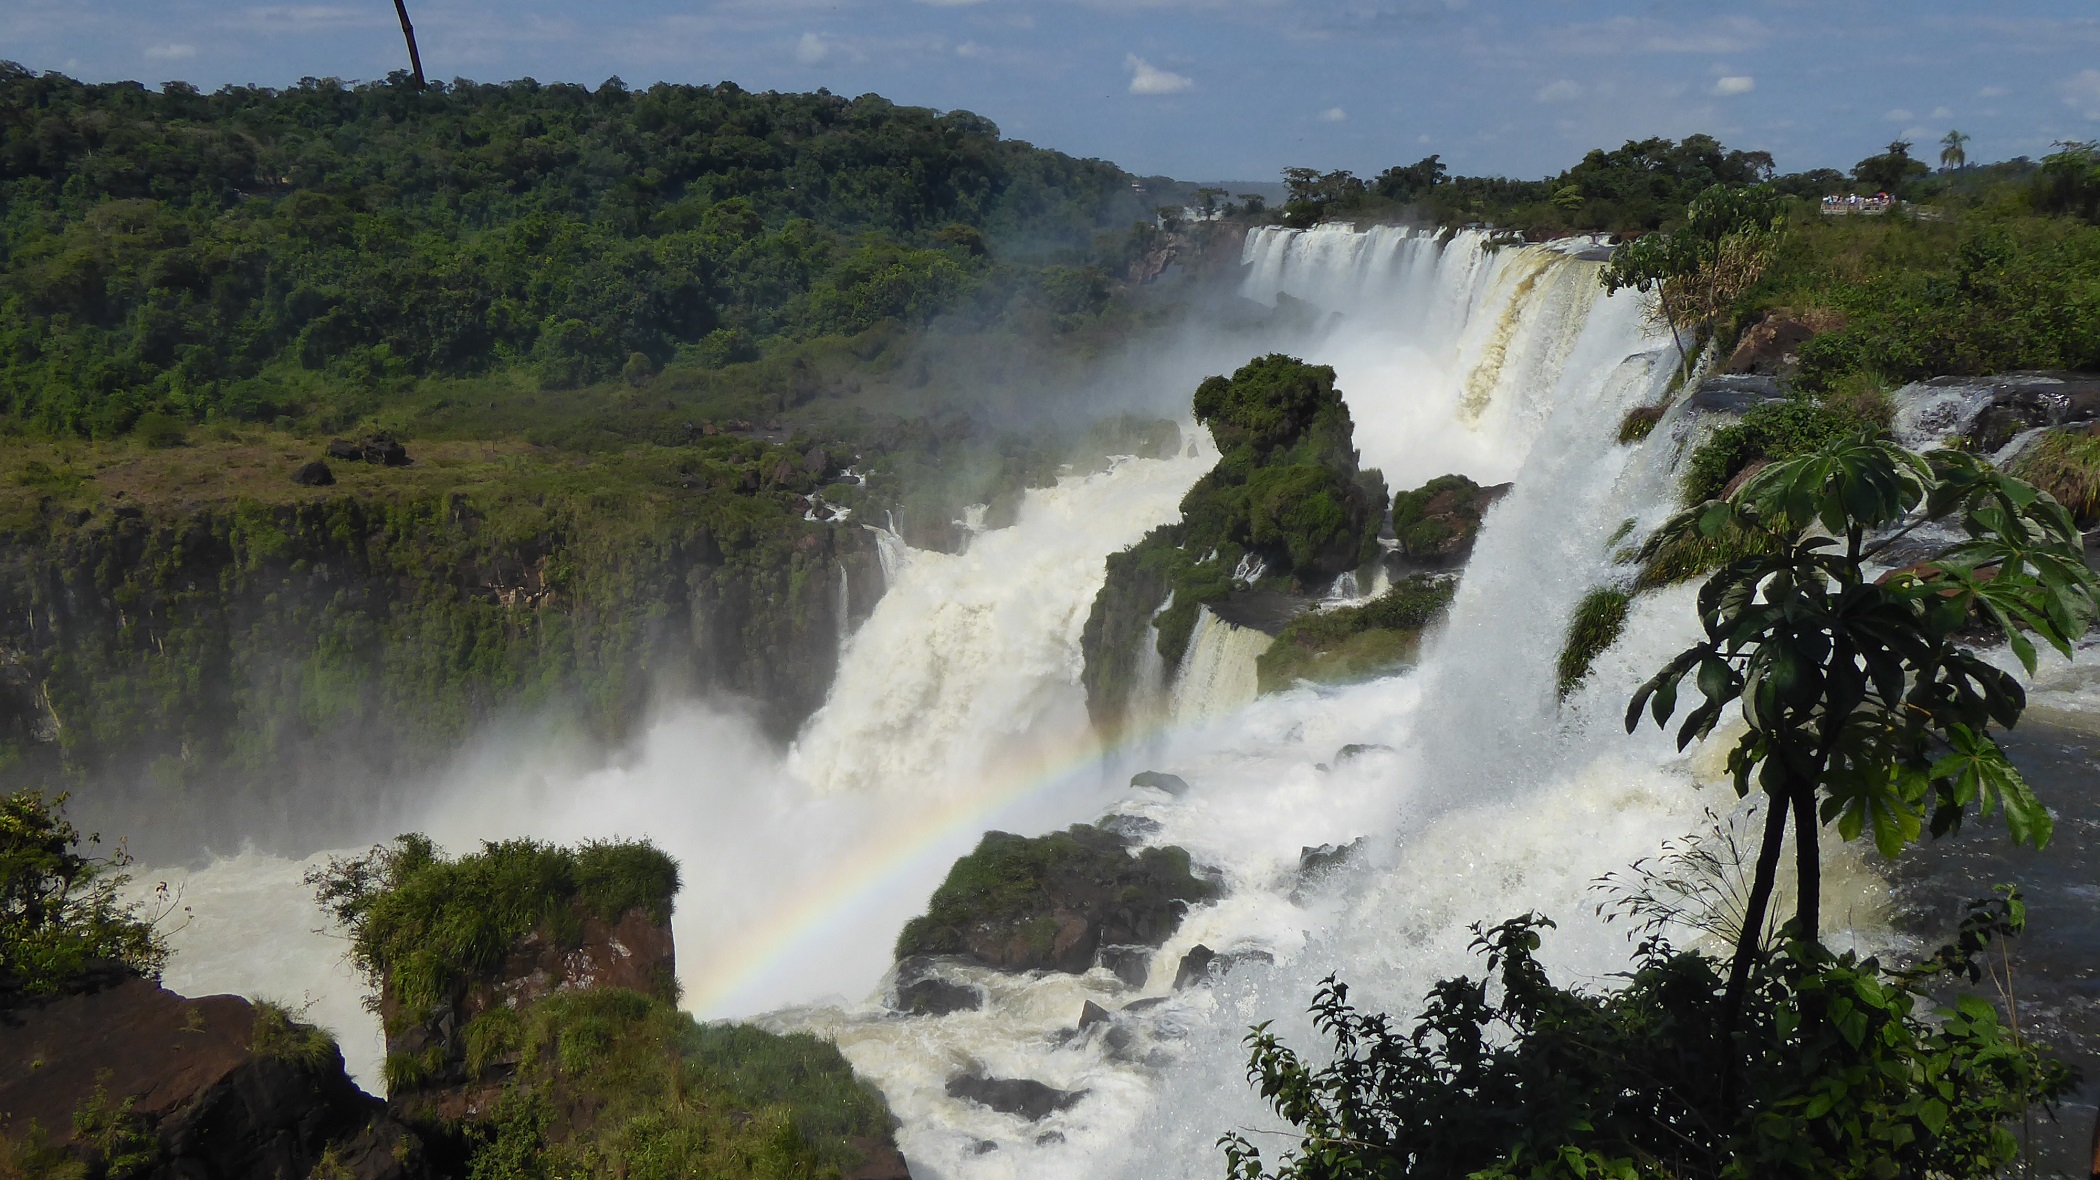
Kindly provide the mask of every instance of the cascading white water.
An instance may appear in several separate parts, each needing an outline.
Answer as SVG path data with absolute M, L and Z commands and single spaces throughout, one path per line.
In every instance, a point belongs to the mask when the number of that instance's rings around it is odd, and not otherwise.
M 1216 615 L 1207 606 L 1200 608 L 1182 662 L 1170 688 L 1169 722 L 1178 727 L 1186 727 L 1232 713 L 1252 702 L 1257 696 L 1256 659 L 1269 647 L 1273 638 L 1257 630 L 1232 624 Z
M 1434 977 L 1467 969 L 1468 925 L 1542 908 L 1564 922 L 1545 958 L 1581 978 L 1600 979 L 1626 960 L 1624 938 L 1590 919 L 1589 883 L 1694 827 L 1702 803 L 1727 809 L 1733 795 L 1701 796 L 1719 770 L 1701 749 L 1683 758 L 1653 731 L 1628 738 L 1618 724 L 1626 691 L 1695 633 L 1689 588 L 1648 595 L 1637 604 L 1625 637 L 1564 706 L 1556 701 L 1552 667 L 1576 599 L 1616 577 L 1605 542 L 1626 517 L 1653 523 L 1671 502 L 1668 436 L 1637 449 L 1615 441 L 1623 412 L 1656 399 L 1669 375 L 1668 341 L 1648 331 L 1636 300 L 1601 297 L 1594 265 L 1539 246 L 1488 251 L 1481 236 L 1331 229 L 1251 235 L 1245 295 L 1270 299 L 1277 291 L 1341 316 L 1303 343 L 1304 356 L 1336 366 L 1365 460 L 1402 488 L 1450 471 L 1517 487 L 1491 510 L 1451 613 L 1413 671 L 1362 685 L 1279 693 L 1234 709 L 1174 710 L 1181 725 L 1121 767 L 1169 770 L 1192 785 L 1183 797 L 1136 790 L 1115 809 L 1160 824 L 1153 840 L 1181 845 L 1225 877 L 1226 898 L 1196 910 L 1155 958 L 1147 985 L 1131 989 L 1105 971 L 1024 981 L 977 974 L 993 998 L 983 1012 L 899 1021 L 872 1002 L 780 1013 L 774 1023 L 834 1035 L 857 1066 L 878 1080 L 905 1121 L 903 1143 L 917 1170 L 940 1177 L 1213 1176 L 1221 1163 L 1213 1142 L 1227 1128 L 1276 1126 L 1245 1083 L 1241 1033 L 1263 1019 L 1314 1047 L 1302 1011 L 1319 977 L 1339 969 L 1364 1001 L 1408 1013 Z M 942 1081 L 975 1063 L 999 1076 L 1028 1077 L 1090 1096 L 1034 1125 L 946 1095 Z M 1172 991 L 1178 959 L 1198 942 L 1224 954 L 1255 951 L 1214 988 Z M 1316 883 L 1299 878 L 1301 850 L 1364 839 L 1352 866 Z M 1182 671 L 1219 658 L 1222 622 L 1205 612 Z M 1139 998 L 1161 1000 L 1080 1035 L 1072 1032 L 1083 999 L 1118 1012 Z

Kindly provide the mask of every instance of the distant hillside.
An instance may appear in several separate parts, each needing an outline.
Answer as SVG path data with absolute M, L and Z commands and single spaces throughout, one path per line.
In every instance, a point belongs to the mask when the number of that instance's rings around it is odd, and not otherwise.
M 310 78 L 287 90 L 85 83 L 0 62 L 0 427 L 44 435 L 114 437 L 146 421 L 255 420 L 354 419 L 407 379 L 514 372 L 539 389 L 645 377 L 668 363 L 711 368 L 755 358 L 771 345 L 918 321 L 959 303 L 992 317 L 1022 300 L 1061 314 L 1096 309 L 1105 297 L 1083 268 L 1122 249 L 1130 225 L 1151 213 L 1121 169 L 1002 139 L 993 123 L 972 114 L 898 106 L 876 96 L 748 93 L 733 85 L 649 87 L 457 83 L 417 92 L 396 81 L 356 85 Z

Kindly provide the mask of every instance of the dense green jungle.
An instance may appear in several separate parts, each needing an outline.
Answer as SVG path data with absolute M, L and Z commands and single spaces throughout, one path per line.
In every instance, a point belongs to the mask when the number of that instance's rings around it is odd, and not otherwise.
M 0 1136 L 0 1180 L 192 1175 L 553 1180 L 579 1175 L 909 1178 L 888 1100 L 824 1037 L 697 1021 L 683 1010 L 670 929 L 682 866 L 649 841 L 496 841 L 452 854 L 413 834 L 327 861 L 304 879 L 365 985 L 384 1040 L 384 1104 L 350 1085 L 338 1044 L 294 1007 L 155 990 L 180 898 L 139 902 L 125 847 L 190 857 L 234 814 L 243 840 L 303 855 L 420 789 L 469 743 L 524 726 L 615 751 L 667 700 L 717 697 L 783 743 L 826 701 L 846 636 L 886 591 L 878 519 L 914 548 L 952 552 L 1012 522 L 1024 492 L 1126 456 L 1179 457 L 1192 419 L 1220 452 L 1169 522 L 1113 556 L 1082 636 L 1086 706 L 1099 733 L 1123 729 L 1146 662 L 1178 667 L 1203 612 L 1249 590 L 1301 600 L 1391 554 L 1413 564 L 1377 598 L 1290 621 L 1257 663 L 1260 692 L 1361 681 L 1406 664 L 1447 609 L 1482 516 L 1504 491 L 1454 471 L 1409 489 L 1364 465 L 1334 368 L 1263 348 L 1189 389 L 1147 388 L 1142 353 L 1179 333 L 1224 329 L 1255 345 L 1306 313 L 1234 298 L 1242 238 L 1256 227 L 1386 223 L 1487 229 L 1494 249 L 1591 234 L 1605 285 L 1650 296 L 1677 350 L 1665 400 L 1627 414 L 1618 441 L 1633 446 L 1733 357 L 1774 394 L 1702 436 L 1681 465 L 1675 516 L 1582 598 L 1555 666 L 1561 699 L 1578 692 L 1644 595 L 1697 581 L 1704 637 L 1643 686 L 1627 719 L 1706 737 L 1738 702 L 1747 719 L 1726 774 L 1768 800 L 1720 951 L 1670 944 L 1667 862 L 1618 895 L 1639 950 L 1610 987 L 1554 983 L 1546 914 L 1474 927 L 1485 975 L 1439 981 L 1418 1018 L 1365 1010 L 1338 974 L 1312 996 L 1315 1052 L 1265 1022 L 1246 1037 L 1248 1082 L 1287 1129 L 1217 1128 L 1220 1164 L 1234 1179 L 2007 1176 L 2077 1077 L 1989 1001 L 1951 997 L 1988 976 L 2028 917 L 2017 890 L 1969 906 L 1946 947 L 1901 967 L 1820 944 L 1817 842 L 1868 841 L 1886 856 L 1984 818 L 2039 849 L 2056 823 L 1995 742 L 2024 708 L 2015 680 L 1967 652 L 1978 635 L 2069 652 L 2097 613 L 2083 532 L 2100 524 L 2100 434 L 2058 429 L 2000 473 L 1974 438 L 1921 458 L 1887 441 L 1899 386 L 1932 378 L 2100 369 L 2100 144 L 2062 143 L 2043 159 L 1929 167 L 1899 141 L 1850 170 L 1792 174 L 1705 135 L 1626 142 L 1537 180 L 1451 175 L 1437 154 L 1372 175 L 1290 168 L 1277 203 L 1031 146 L 969 112 L 720 86 L 306 80 L 285 89 L 89 83 L 0 62 L 0 1035 L 33 1009 L 58 1032 L 0 1046 L 35 1132 Z M 988 832 L 895 941 L 895 1019 L 977 1011 L 988 988 L 935 968 L 1135 978 L 1193 908 L 1227 895 L 1224 875 L 1109 819 L 1035 837 Z M 125 1059 L 136 1045 L 205 1045 L 229 1080 L 173 1117 L 135 1105 L 144 1073 L 67 1074 L 61 1041 Z M 1921 510 L 1966 530 L 1962 557 L 1865 577 L 1864 538 Z M 945 1092 L 1034 1122 L 1085 1097 L 970 1063 Z M 1258 960 L 1198 945 L 1180 957 L 1176 993 Z M 1309 889 L 1355 847 L 1306 846 L 1295 871 Z M 1822 217 L 1824 197 L 1881 193 L 1887 213 Z M 1178 799 L 1189 783 L 1147 771 L 1131 787 Z M 1774 892 L 1783 843 L 1798 858 L 1790 894 Z M 70 1087 L 93 1096 L 63 1111 L 30 1105 Z M 1089 999 L 1072 1037 L 1115 1021 Z

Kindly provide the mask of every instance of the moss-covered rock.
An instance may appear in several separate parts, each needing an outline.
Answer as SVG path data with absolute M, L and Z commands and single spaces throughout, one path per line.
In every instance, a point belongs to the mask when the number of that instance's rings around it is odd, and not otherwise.
M 1124 723 L 1149 629 L 1156 628 L 1156 649 L 1169 675 L 1179 666 L 1201 606 L 1224 599 L 1258 571 L 1262 583 L 1305 593 L 1376 559 L 1387 494 L 1380 473 L 1359 468 L 1349 411 L 1334 383 L 1334 370 L 1275 353 L 1250 362 L 1230 376 L 1212 376 L 1201 383 L 1192 400 L 1197 419 L 1210 429 L 1222 452 L 1221 460 L 1185 494 L 1178 522 L 1156 529 L 1131 549 L 1109 558 L 1107 578 L 1082 635 L 1089 709 L 1097 728 L 1113 737 Z
M 1187 852 L 1176 847 L 1136 849 L 1129 839 L 1090 825 L 1076 825 L 1066 831 L 1030 838 L 1003 832 L 988 832 L 973 853 L 957 861 L 930 901 L 927 913 L 906 923 L 895 951 L 900 961 L 917 955 L 957 955 L 1007 971 L 1050 970 L 1081 974 L 1093 966 L 1103 946 L 1159 946 L 1176 930 L 1188 905 L 1214 899 L 1217 887 L 1193 874 Z
M 1464 475 L 1449 474 L 1434 478 L 1418 488 L 1396 494 L 1392 507 L 1392 527 L 1404 555 L 1416 562 L 1448 566 L 1462 563 L 1470 554 L 1485 510 L 1510 489 L 1509 483 L 1483 487 Z
M 1623 631 L 1630 603 L 1629 595 L 1622 590 L 1606 587 L 1590 591 L 1576 606 L 1557 665 L 1557 692 L 1564 698 L 1586 678 L 1596 657 L 1615 643 Z
M 2020 452 L 2011 465 L 2011 473 L 2048 493 L 2071 512 L 2082 529 L 2100 522 L 2100 433 L 2091 425 L 2079 425 L 2047 431 Z
M 1349 683 L 1387 673 L 1414 662 L 1423 630 L 1443 614 L 1456 591 L 1456 578 L 1416 573 L 1396 583 L 1384 594 L 1365 605 L 1304 614 L 1289 623 L 1256 663 L 1261 692 L 1277 691 L 1304 680 L 1319 683 Z

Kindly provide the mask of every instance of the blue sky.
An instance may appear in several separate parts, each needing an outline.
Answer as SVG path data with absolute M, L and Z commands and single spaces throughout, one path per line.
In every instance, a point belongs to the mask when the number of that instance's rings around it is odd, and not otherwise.
M 1640 136 L 1708 131 L 1730 145 L 1771 150 L 1784 170 L 1849 165 L 1898 136 L 1915 139 L 1923 156 L 1950 127 L 1970 133 L 1972 159 L 2044 154 L 2053 140 L 2100 138 L 2100 3 L 2095 0 L 1738 0 L 926 0 L 653 0 L 559 4 L 543 0 L 410 0 L 430 75 L 598 82 L 615 73 L 631 84 L 732 80 L 750 89 L 874 91 L 902 102 L 973 110 L 1038 144 L 1186 179 L 1271 179 L 1288 164 L 1371 172 L 1436 151 L 1457 171 L 1539 177 L 1572 163 L 1586 148 Z M 303 75 L 374 79 L 404 63 L 390 0 L 249 4 L 195 0 L 8 0 L 0 13 L 0 57 L 93 80 L 291 83 Z

